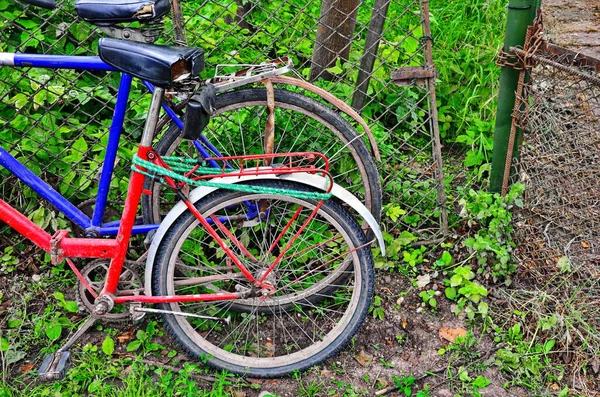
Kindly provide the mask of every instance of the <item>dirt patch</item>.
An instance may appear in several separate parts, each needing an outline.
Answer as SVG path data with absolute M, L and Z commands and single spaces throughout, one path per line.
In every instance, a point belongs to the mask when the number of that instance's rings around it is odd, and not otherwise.
M 595 58 L 600 59 L 600 3 L 596 0 L 544 0 L 542 9 L 544 20 L 545 33 L 550 42 L 584 54 Z

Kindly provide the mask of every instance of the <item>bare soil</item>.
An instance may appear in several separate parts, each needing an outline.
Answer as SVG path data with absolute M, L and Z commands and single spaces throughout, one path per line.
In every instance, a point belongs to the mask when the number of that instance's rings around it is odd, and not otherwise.
M 597 0 L 543 0 L 543 13 L 545 33 L 549 41 L 553 43 L 598 59 L 600 59 L 600 2 Z

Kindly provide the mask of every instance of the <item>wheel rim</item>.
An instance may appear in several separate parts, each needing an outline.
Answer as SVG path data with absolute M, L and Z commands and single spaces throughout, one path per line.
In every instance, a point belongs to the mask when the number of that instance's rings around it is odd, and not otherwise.
M 201 310 L 212 316 L 232 316 L 232 326 L 227 326 L 218 322 L 211 323 L 206 320 L 194 320 L 174 315 L 174 319 L 195 346 L 200 346 L 205 353 L 241 367 L 270 368 L 294 364 L 316 354 L 332 345 L 354 318 L 363 287 L 361 272 L 354 268 L 359 260 L 356 252 L 349 248 L 346 253 L 351 259 L 339 260 L 336 267 L 335 260 L 331 264 L 332 270 L 319 279 L 315 278 L 312 290 L 302 288 L 306 295 L 296 295 L 296 301 L 285 310 L 278 310 L 275 304 L 266 304 L 267 311 L 259 312 L 257 308 L 265 308 L 265 302 L 255 298 L 244 299 L 245 304 L 261 302 L 247 313 L 231 312 L 231 305 L 223 304 L 217 305 L 204 303 L 184 304 L 171 304 L 171 310 L 180 311 Z M 181 238 L 174 249 L 175 255 L 171 255 L 167 280 L 176 280 L 190 268 L 180 269 L 181 263 L 189 263 L 188 259 L 182 257 L 182 246 L 189 244 L 191 240 Z M 334 293 L 315 303 L 310 302 L 306 294 L 318 294 L 326 288 L 332 279 L 340 279 L 335 269 L 352 274 L 343 281 L 344 285 L 336 285 Z M 319 218 L 326 222 L 337 225 L 336 231 L 346 243 L 350 242 L 350 238 L 341 225 L 327 213 L 320 211 Z M 234 203 L 250 199 L 246 197 L 226 201 L 205 214 L 230 212 Z M 169 283 L 166 293 L 170 295 L 194 292 L 189 288 L 177 288 L 173 283 Z M 286 198 L 286 211 L 299 205 L 310 207 L 307 202 L 295 199 Z M 183 236 L 190 237 L 196 229 L 195 221 L 185 228 Z M 218 287 L 218 293 L 236 286 L 223 284 Z M 311 250 L 310 254 L 315 258 L 324 253 L 316 253 Z M 253 194 L 252 200 L 264 198 Z M 286 302 L 293 300 L 291 296 L 286 296 Z M 328 246 L 334 250 L 330 240 Z M 296 249 L 296 257 L 301 250 Z M 324 246 L 318 248 L 323 251 Z M 344 252 L 334 254 L 338 256 Z

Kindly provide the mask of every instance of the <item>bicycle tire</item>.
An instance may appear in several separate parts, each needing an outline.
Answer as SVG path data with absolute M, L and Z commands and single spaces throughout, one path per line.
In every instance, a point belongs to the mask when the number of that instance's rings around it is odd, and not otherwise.
M 230 311 L 233 301 L 161 304 L 160 309 L 232 319 L 228 326 L 218 320 L 200 319 L 171 314 L 163 314 L 164 321 L 171 334 L 190 355 L 198 359 L 205 359 L 211 366 L 238 374 L 254 377 L 280 377 L 321 363 L 344 347 L 358 330 L 368 311 L 373 294 L 374 274 L 373 258 L 362 230 L 346 209 L 333 199 L 325 201 L 295 244 L 293 253 L 278 265 L 270 276 L 277 293 L 268 297 L 247 297 L 242 300 L 254 302 L 255 310 L 248 312 Z M 234 276 L 223 255 L 203 239 L 207 233 L 188 210 L 172 223 L 158 247 L 153 271 L 152 286 L 154 295 L 170 295 L 243 291 L 247 282 Z M 218 190 L 198 201 L 195 206 L 206 218 L 212 214 L 232 220 L 236 208 L 246 211 L 248 201 L 268 200 L 268 216 L 255 225 L 232 227 L 232 233 L 260 258 L 258 250 L 266 251 L 278 234 L 270 231 L 272 227 L 279 231 L 290 215 L 300 208 L 299 219 L 307 215 L 316 205 L 316 200 L 301 199 L 263 194 Z M 335 287 L 331 295 L 323 296 L 316 305 L 309 299 L 298 299 L 289 307 L 267 313 L 257 311 L 267 300 L 274 308 L 277 299 L 289 297 L 293 293 L 305 297 L 329 294 L 331 281 L 344 283 Z M 264 180 L 253 182 L 253 186 L 270 187 L 311 191 L 307 186 L 281 181 Z M 245 264 L 256 278 L 267 267 L 267 263 L 246 260 Z M 201 277 L 225 273 L 232 279 L 191 285 L 190 281 L 198 283 Z M 222 235 L 231 249 L 242 259 L 241 251 L 232 239 Z M 336 268 L 347 273 L 347 278 L 336 274 Z M 319 240 L 323 236 L 327 239 L 312 245 L 313 237 Z M 244 241 L 243 232 L 253 235 Z
M 328 155 L 334 181 L 347 189 L 361 199 L 379 222 L 382 205 L 382 190 L 377 168 L 369 150 L 358 133 L 346 120 L 329 108 L 310 98 L 300 94 L 281 89 L 275 89 L 276 123 L 276 137 L 275 152 L 314 151 Z M 217 142 L 222 155 L 262 154 L 262 140 L 264 132 L 264 123 L 260 116 L 266 110 L 266 90 L 259 88 L 248 88 L 224 93 L 217 96 L 214 114 L 209 125 L 203 132 L 212 143 Z M 174 194 L 154 181 L 147 178 L 144 188 L 152 194 L 142 196 L 142 211 L 145 224 L 157 224 L 178 199 L 168 196 Z M 160 156 L 173 155 L 197 155 L 190 141 L 182 141 L 181 130 L 172 121 L 154 148 Z M 311 135 L 301 137 L 296 131 L 309 131 Z M 239 134 L 235 135 L 229 129 L 238 126 Z

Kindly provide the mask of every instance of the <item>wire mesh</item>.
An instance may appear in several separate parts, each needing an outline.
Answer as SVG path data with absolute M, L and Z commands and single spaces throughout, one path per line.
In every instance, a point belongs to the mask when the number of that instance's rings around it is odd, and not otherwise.
M 304 1 L 286 0 L 273 2 L 230 0 L 205 0 L 181 3 L 188 45 L 204 48 L 207 66 L 202 77 L 209 78 L 216 65 L 231 63 L 257 63 L 283 56 L 291 57 L 299 76 L 325 89 L 354 107 L 368 123 L 378 143 L 382 159 L 378 165 L 384 191 L 384 215 L 390 231 L 408 230 L 423 241 L 441 237 L 446 229 L 441 215 L 446 209 L 441 203 L 438 188 L 443 183 L 442 171 L 434 152 L 434 118 L 431 111 L 430 85 L 409 81 L 401 87 L 393 83 L 389 77 L 396 68 L 424 66 L 427 40 L 423 33 L 424 17 L 421 0 L 321 1 Z M 76 204 L 91 209 L 88 199 L 94 196 L 118 84 L 117 74 L 63 70 L 16 68 L 0 68 L 0 144 Z M 97 39 L 103 35 L 96 27 L 78 18 L 70 2 L 62 1 L 56 10 L 48 11 L 21 3 L 12 3 L 2 11 L 4 17 L 0 23 L 0 51 L 84 55 L 96 55 Z M 140 132 L 149 98 L 140 82 L 134 80 L 133 95 L 127 117 L 110 199 L 115 203 L 123 199 L 132 151 Z M 36 221 L 49 220 L 48 228 L 64 227 L 67 221 L 11 177 L 3 173 L 0 189 L 3 199 L 27 213 L 34 212 Z M 168 15 L 158 43 L 174 44 L 174 26 Z M 400 210 L 401 216 L 386 217 L 391 205 Z M 9 234 L 3 230 L 0 243 L 8 244 Z
M 600 263 L 599 249 L 600 239 L 600 208 L 598 194 L 600 167 L 600 79 L 594 77 L 599 72 L 593 68 L 571 66 L 569 56 L 541 53 L 535 55 L 563 67 L 540 62 L 532 71 L 526 94 L 530 98 L 521 118 L 526 127 L 520 162 L 520 178 L 527 186 L 523 209 L 520 213 L 517 232 L 520 237 L 522 255 L 532 261 L 539 270 L 555 264 L 560 257 L 567 257 L 571 264 Z
M 526 105 L 516 117 L 517 122 L 525 131 L 520 153 L 518 178 L 525 186 L 523 206 L 515 212 L 514 240 L 517 244 L 515 254 L 520 263 L 520 274 L 512 288 L 498 290 L 501 304 L 496 319 L 510 326 L 517 320 L 523 325 L 523 334 L 534 341 L 556 340 L 555 358 L 568 365 L 568 373 L 579 375 L 585 366 L 597 368 L 600 363 L 596 354 L 600 347 L 594 332 L 598 327 L 598 293 L 600 289 L 600 205 L 598 197 L 600 181 L 600 88 L 599 69 L 589 65 L 599 64 L 597 60 L 581 63 L 581 57 L 558 47 L 545 45 L 530 58 L 534 63 L 524 94 Z M 515 313 L 520 313 L 521 317 L 516 320 Z

